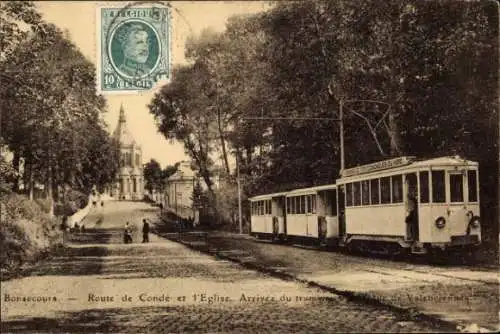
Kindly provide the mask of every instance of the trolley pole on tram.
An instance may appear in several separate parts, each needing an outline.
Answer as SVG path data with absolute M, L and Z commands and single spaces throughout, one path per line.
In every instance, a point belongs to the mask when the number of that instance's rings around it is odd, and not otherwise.
M 340 143 L 340 175 L 342 175 L 343 171 L 345 168 L 344 145 L 344 138 L 343 117 L 343 100 L 341 99 L 339 103 L 339 123 Z

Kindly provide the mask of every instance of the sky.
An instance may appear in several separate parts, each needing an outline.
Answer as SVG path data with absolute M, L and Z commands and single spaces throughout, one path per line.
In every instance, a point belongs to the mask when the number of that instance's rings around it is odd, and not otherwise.
M 137 94 L 115 95 L 106 95 L 108 110 L 104 118 L 111 133 L 117 125 L 120 105 L 123 104 L 127 120 L 127 125 L 136 140 L 142 147 L 143 155 L 143 164 L 153 158 L 159 162 L 163 168 L 182 160 L 189 160 L 181 143 L 167 141 L 162 134 L 158 133 L 154 118 L 149 112 L 147 106 L 158 87 L 150 91 Z M 186 63 L 184 55 L 184 47 L 186 39 L 192 35 L 198 35 L 204 28 L 210 28 L 216 31 L 224 31 L 227 19 L 234 15 L 257 13 L 270 8 L 268 2 L 252 1 L 205 1 L 201 2 L 189 1 L 175 1 L 170 4 L 176 9 L 172 11 L 172 54 L 171 58 L 173 66 Z M 50 1 L 46 2 L 38 2 L 37 6 L 44 19 L 69 32 L 69 37 L 89 60 L 97 65 L 98 52 L 96 35 L 98 31 L 97 8 L 109 5 L 120 6 L 119 2 L 69 2 Z

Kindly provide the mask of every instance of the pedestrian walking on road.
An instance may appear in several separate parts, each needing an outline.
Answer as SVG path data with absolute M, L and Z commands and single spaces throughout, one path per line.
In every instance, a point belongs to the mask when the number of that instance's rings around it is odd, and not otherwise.
M 149 224 L 146 219 L 143 219 L 143 230 L 142 228 L 143 236 L 143 243 L 149 243 Z
M 129 224 L 129 222 L 126 222 L 124 230 L 124 242 L 125 244 L 132 243 L 132 239 L 131 228 Z

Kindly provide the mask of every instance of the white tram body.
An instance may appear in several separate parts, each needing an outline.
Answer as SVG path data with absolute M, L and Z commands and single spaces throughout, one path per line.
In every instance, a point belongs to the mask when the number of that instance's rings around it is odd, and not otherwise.
M 336 184 L 299 189 L 286 192 L 258 196 L 250 198 L 251 206 L 251 234 L 257 237 L 285 240 L 298 239 L 314 239 L 326 244 L 336 241 L 339 237 L 339 229 L 337 215 Z
M 288 239 L 312 239 L 317 240 L 324 244 L 330 243 L 339 237 L 339 231 L 336 210 L 336 185 L 334 184 L 292 190 L 286 194 L 286 230 Z
M 251 235 L 258 237 L 277 237 L 281 235 L 285 235 L 285 215 L 284 200 L 286 193 L 275 193 L 266 195 L 256 196 L 249 199 L 251 204 L 251 220 L 250 231 Z
M 481 243 L 479 200 L 479 188 L 478 163 L 457 157 L 442 157 L 426 160 L 417 160 L 413 157 L 401 157 L 388 160 L 344 170 L 341 178 L 337 180 L 337 185 L 344 194 L 345 202 L 339 202 L 339 210 L 346 213 L 340 218 L 345 220 L 345 235 L 342 242 L 347 245 L 351 243 L 362 244 L 366 247 L 372 247 L 375 243 L 388 242 L 397 243 L 400 247 L 409 248 L 416 253 L 422 253 L 434 248 L 446 248 L 456 246 L 472 246 Z

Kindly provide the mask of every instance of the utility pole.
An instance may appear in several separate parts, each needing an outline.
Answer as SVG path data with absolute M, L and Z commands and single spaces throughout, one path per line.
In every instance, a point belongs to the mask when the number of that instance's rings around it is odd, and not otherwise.
M 239 161 L 239 154 L 237 152 L 236 160 L 237 174 L 237 178 L 238 198 L 238 209 L 239 229 L 239 233 L 243 235 L 242 216 L 242 212 L 241 193 L 240 172 Z
M 367 103 L 378 105 L 384 105 L 388 108 L 383 114 L 379 121 L 373 126 L 368 119 L 361 113 L 349 108 L 346 110 L 363 119 L 366 123 L 382 155 L 384 153 L 378 140 L 375 131 L 382 124 L 387 126 L 384 119 L 389 113 L 390 108 L 390 104 L 381 101 L 365 99 L 365 100 L 360 99 L 344 100 L 341 99 L 339 102 L 339 118 L 336 120 L 339 121 L 340 143 L 340 176 L 345 168 L 345 158 L 344 135 L 344 125 L 343 121 L 344 105 L 352 103 L 362 103 L 365 108 Z

